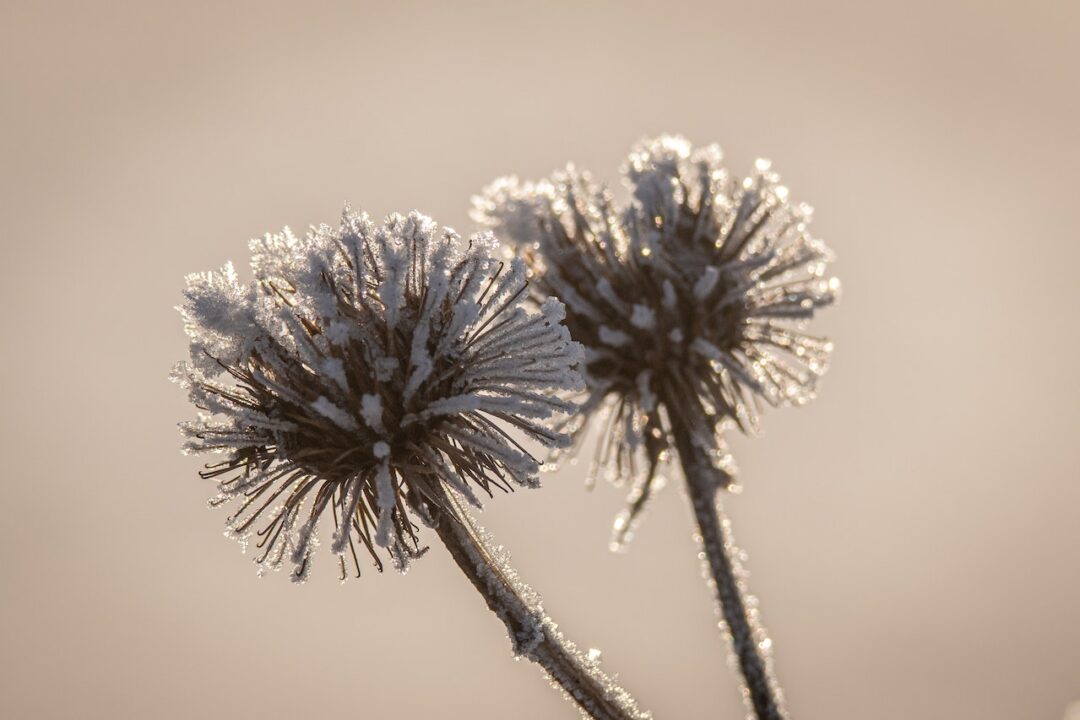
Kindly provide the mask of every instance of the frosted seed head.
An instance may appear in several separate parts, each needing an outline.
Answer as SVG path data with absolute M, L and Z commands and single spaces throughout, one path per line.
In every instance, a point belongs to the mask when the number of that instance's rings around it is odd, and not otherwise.
M 504 427 L 515 428 L 545 445 L 559 445 L 565 437 L 550 425 L 575 407 L 559 395 L 581 390 L 581 347 L 570 340 L 561 304 L 553 300 L 537 312 L 526 309 L 525 266 L 520 260 L 501 268 L 492 255 L 499 247 L 492 233 L 481 233 L 464 242 L 419 212 L 391 216 L 377 227 L 365 215 L 346 210 L 339 229 L 321 225 L 300 237 L 288 230 L 251 242 L 254 282 L 241 286 L 232 268 L 189 277 L 181 310 L 191 341 L 191 360 L 175 367 L 171 376 L 205 412 L 182 426 L 190 452 L 221 453 L 225 459 L 208 465 L 202 476 L 218 480 L 222 503 L 238 500 L 228 525 L 237 537 L 259 534 L 256 562 L 271 569 L 292 562 L 294 581 L 306 580 L 320 527 L 333 525 L 331 549 L 344 561 L 366 551 L 380 570 L 385 556 L 400 569 L 423 552 L 411 514 L 425 520 L 424 488 L 441 482 L 468 496 L 473 485 L 485 491 L 537 485 L 538 462 L 510 441 Z
M 805 323 L 839 298 L 840 285 L 827 278 L 826 266 L 834 257 L 824 243 L 809 234 L 810 208 L 795 202 L 768 161 L 757 161 L 746 179 L 730 177 L 718 146 L 694 149 L 683 136 L 665 135 L 637 143 L 622 169 L 630 200 L 621 206 L 585 173 L 570 168 L 545 182 L 501 181 L 487 188 L 473 217 L 503 232 L 529 266 L 533 302 L 556 296 L 566 304 L 565 324 L 572 338 L 584 345 L 585 421 L 575 425 L 579 439 L 594 425 L 605 428 L 600 455 L 609 459 L 609 468 L 638 468 L 646 480 L 653 477 L 671 445 L 671 430 L 676 425 L 707 449 L 719 449 L 725 427 L 734 425 L 750 433 L 756 431 L 758 405 L 801 405 L 813 397 L 817 379 L 827 366 L 832 344 L 804 332 Z M 602 419 L 605 409 L 620 416 Z

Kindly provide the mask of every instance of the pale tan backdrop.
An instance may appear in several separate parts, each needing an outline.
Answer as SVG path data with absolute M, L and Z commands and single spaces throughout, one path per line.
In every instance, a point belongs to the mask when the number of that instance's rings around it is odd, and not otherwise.
M 763 438 L 735 442 L 746 491 L 728 502 L 777 646 L 778 668 L 797 720 L 1059 719 L 1080 695 L 1080 508 L 1077 363 L 1080 12 L 1076 3 L 935 2 L 502 4 L 148 3 L 13 3 L 0 8 L 0 297 L 3 309 L 0 519 L 0 716 L 8 718 L 575 718 L 532 665 L 511 661 L 503 631 L 438 546 L 405 577 L 375 574 L 340 588 L 328 567 L 303 589 L 278 576 L 260 580 L 204 502 L 212 487 L 196 478 L 197 460 L 180 456 L 175 423 L 192 412 L 166 375 L 186 349 L 176 305 L 184 273 L 244 260 L 247 239 L 265 231 L 336 220 L 346 200 L 377 215 L 416 207 L 466 231 L 468 196 L 501 172 L 541 176 L 571 159 L 611 181 L 630 144 L 643 134 L 671 131 L 722 144 L 735 171 L 769 155 L 797 197 L 817 207 L 816 231 L 836 248 L 846 296 L 816 327 L 836 338 L 836 360 L 817 403 L 767 415 Z M 495 499 L 483 517 L 571 636 L 604 650 L 605 661 L 659 718 L 740 718 L 741 709 L 700 577 L 684 499 L 675 487 L 662 494 L 628 555 L 609 556 L 605 541 L 623 492 L 604 486 L 588 494 L 577 471 L 548 477 L 544 489 Z

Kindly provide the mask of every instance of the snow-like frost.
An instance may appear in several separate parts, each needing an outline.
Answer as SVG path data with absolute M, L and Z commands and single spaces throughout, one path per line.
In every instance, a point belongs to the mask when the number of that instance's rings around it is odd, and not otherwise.
M 380 569 L 379 548 L 400 568 L 424 552 L 407 512 L 427 517 L 428 484 L 438 480 L 478 505 L 472 484 L 489 493 L 510 483 L 536 487 L 539 461 L 513 443 L 502 426 L 516 427 L 531 439 L 549 447 L 565 446 L 569 438 L 551 426 L 555 416 L 573 413 L 575 405 L 558 396 L 580 391 L 583 353 L 561 323 L 566 311 L 553 299 L 536 310 L 527 307 L 525 264 L 519 260 L 503 263 L 493 259 L 499 242 L 487 231 L 464 241 L 420 213 L 389 216 L 381 226 L 346 208 L 339 227 L 318 225 L 302 236 L 287 229 L 250 242 L 254 282 L 241 284 L 233 267 L 189 276 L 181 310 L 191 342 L 189 362 L 179 364 L 172 375 L 204 415 L 181 425 L 187 451 L 225 454 L 226 460 L 208 466 L 204 476 L 218 478 L 220 497 L 236 499 L 238 508 L 227 522 L 239 538 L 258 530 L 256 562 L 273 567 L 284 559 L 294 563 L 294 579 L 306 579 L 321 520 L 333 516 L 333 549 L 345 574 L 344 559 L 365 548 Z
M 723 429 L 732 423 L 750 434 L 758 430 L 758 405 L 802 405 L 815 395 L 817 380 L 827 368 L 831 344 L 804 332 L 804 323 L 839 298 L 839 282 L 823 275 L 833 256 L 824 243 L 809 234 L 810 208 L 794 202 L 768 162 L 758 162 L 747 179 L 734 178 L 723 165 L 723 153 L 715 144 L 697 149 L 680 136 L 664 135 L 634 146 L 622 171 L 632 199 L 623 207 L 586 173 L 570 166 L 539 183 L 500 178 L 474 199 L 473 217 L 517 245 L 531 272 L 534 302 L 557 296 L 566 304 L 566 328 L 585 345 L 584 375 L 590 400 L 583 405 L 584 420 L 569 423 L 579 435 L 588 424 L 601 427 L 601 457 L 615 480 L 653 478 L 671 442 L 672 424 L 664 420 L 666 412 L 707 451 L 721 448 Z M 619 522 L 624 528 L 653 493 L 642 490 Z M 598 415 L 606 396 L 614 399 L 620 417 L 606 421 Z

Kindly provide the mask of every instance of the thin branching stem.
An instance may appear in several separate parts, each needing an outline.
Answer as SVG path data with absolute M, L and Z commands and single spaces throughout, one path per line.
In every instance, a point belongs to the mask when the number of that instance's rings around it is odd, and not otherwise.
M 686 477 L 687 488 L 701 540 L 701 547 L 723 619 L 745 683 L 744 695 L 758 720 L 785 720 L 786 714 L 781 694 L 772 669 L 768 650 L 769 640 L 746 591 L 745 582 L 740 576 L 740 564 L 729 521 L 725 516 L 717 496 L 728 483 L 721 470 L 716 468 L 701 448 L 694 445 L 688 432 L 676 428 L 674 434 L 676 448 Z
M 598 720 L 640 720 L 650 716 L 639 709 L 634 699 L 599 669 L 599 663 L 580 653 L 572 643 L 565 639 L 543 609 L 538 597 L 520 581 L 501 553 L 492 546 L 486 534 L 472 519 L 452 494 L 440 487 L 435 489 L 443 509 L 435 510 L 436 531 L 457 564 L 484 598 L 488 606 L 506 625 L 515 653 L 540 665 L 546 673 L 584 713 Z

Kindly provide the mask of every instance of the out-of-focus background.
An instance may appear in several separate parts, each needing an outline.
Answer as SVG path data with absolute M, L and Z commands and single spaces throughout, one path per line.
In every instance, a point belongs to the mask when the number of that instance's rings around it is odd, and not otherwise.
M 816 403 L 765 415 L 763 437 L 734 442 L 745 491 L 727 502 L 750 565 L 794 717 L 800 720 L 1061 718 L 1080 694 L 1080 504 L 1077 373 L 1080 6 L 1072 2 L 694 3 L 660 3 L 2 3 L 0 20 L 0 291 L 4 322 L 0 415 L 0 715 L 10 718 L 573 718 L 576 714 L 527 662 L 513 662 L 504 631 L 438 545 L 405 576 L 372 574 L 340 588 L 328 561 L 302 589 L 278 575 L 258 580 L 249 559 L 221 535 L 224 515 L 203 506 L 213 487 L 196 477 L 199 460 L 180 456 L 175 422 L 194 414 L 166 374 L 187 349 L 176 306 L 184 274 L 246 259 L 246 241 L 266 231 L 336 221 L 345 200 L 376 215 L 418 208 L 465 232 L 470 195 L 501 173 L 542 176 L 571 160 L 613 184 L 629 146 L 643 135 L 672 131 L 724 146 L 732 170 L 744 173 L 758 155 L 771 157 L 795 196 L 816 206 L 815 231 L 838 252 L 845 299 L 815 324 L 837 342 L 835 361 Z M 482 517 L 571 638 L 603 649 L 605 662 L 658 718 L 740 718 L 743 711 L 701 578 L 686 502 L 675 482 L 659 497 L 627 555 L 609 555 L 606 541 L 624 492 L 606 485 L 587 493 L 581 469 L 565 468 L 541 489 L 494 499 Z

